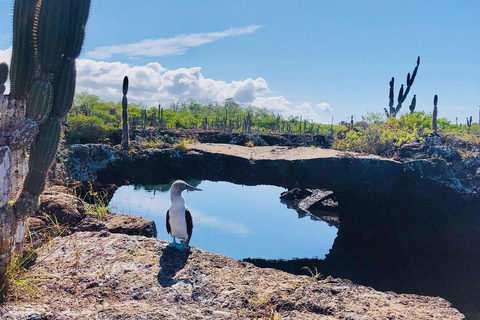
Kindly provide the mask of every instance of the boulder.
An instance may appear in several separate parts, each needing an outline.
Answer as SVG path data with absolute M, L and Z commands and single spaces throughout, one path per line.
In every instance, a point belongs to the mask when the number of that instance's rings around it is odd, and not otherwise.
M 250 142 L 252 142 L 254 146 L 266 146 L 268 145 L 260 136 L 251 134 L 243 134 L 235 136 L 234 136 L 232 140 L 231 139 L 230 144 L 241 145 L 245 146 Z
M 424 149 L 424 144 L 419 142 L 414 141 L 409 143 L 404 144 L 399 148 L 398 153 L 400 157 L 409 158 L 417 158 L 416 155 L 423 152 L 425 148 Z
M 40 195 L 40 203 L 37 215 L 41 216 L 45 213 L 56 219 L 60 225 L 66 224 L 70 226 L 74 226 L 86 216 L 86 212 L 84 202 L 79 198 L 68 194 L 52 191 L 47 191 Z
M 459 153 L 455 147 L 449 146 L 431 146 L 428 151 L 428 155 L 433 158 L 442 158 L 446 160 L 447 162 L 460 161 L 462 160 L 462 156 Z
M 104 230 L 106 229 L 105 222 L 96 216 L 91 214 L 87 214 L 85 218 L 80 221 L 72 230 L 73 232 L 92 231 L 99 231 Z
M 155 238 L 157 235 L 156 226 L 153 220 L 144 219 L 139 216 L 135 216 L 119 214 L 109 214 L 106 222 L 105 227 L 112 233 L 121 233 L 131 235 L 140 235 Z

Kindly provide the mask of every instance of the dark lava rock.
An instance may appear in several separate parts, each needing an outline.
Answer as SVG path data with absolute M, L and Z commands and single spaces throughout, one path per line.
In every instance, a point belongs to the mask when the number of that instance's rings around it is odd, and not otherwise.
M 45 213 L 55 218 L 59 224 L 67 224 L 70 226 L 74 226 L 84 218 L 86 214 L 84 202 L 79 198 L 68 194 L 48 191 L 40 195 L 39 216 L 43 215 Z
M 105 226 L 110 232 L 115 233 L 121 233 L 131 235 L 140 235 L 155 238 L 157 235 L 156 226 L 153 220 L 144 219 L 139 216 L 135 216 L 118 214 L 110 214 L 107 219 Z
M 267 146 L 268 144 L 259 136 L 254 135 L 250 134 L 241 134 L 243 135 L 238 135 L 233 137 L 233 138 L 230 142 L 230 144 L 241 145 L 245 146 L 250 142 L 251 142 L 256 146 Z
M 106 229 L 105 222 L 100 219 L 97 216 L 89 214 L 84 218 L 72 229 L 73 232 L 92 231 L 99 231 L 104 230 Z
M 461 155 L 459 153 L 455 147 L 447 146 L 431 146 L 428 151 L 428 155 L 431 157 L 436 158 L 442 158 L 449 162 L 457 161 L 461 161 L 462 159 Z
M 416 155 L 423 152 L 425 148 L 423 143 L 417 142 L 411 142 L 409 143 L 404 144 L 399 148 L 398 152 L 400 157 L 411 158 L 416 158 L 415 155 Z

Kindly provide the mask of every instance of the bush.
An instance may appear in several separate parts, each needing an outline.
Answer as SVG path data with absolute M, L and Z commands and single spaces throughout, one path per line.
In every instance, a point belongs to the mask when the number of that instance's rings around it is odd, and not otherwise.
M 359 129 L 346 131 L 343 137 L 337 137 L 333 142 L 333 148 L 339 150 L 350 151 L 380 155 L 392 156 L 395 149 L 406 143 L 414 141 L 423 141 L 425 135 L 431 134 L 433 132 L 429 127 L 429 123 L 431 116 L 427 115 L 423 112 L 417 112 L 412 114 L 404 114 L 398 119 L 391 117 L 386 121 L 381 121 L 381 114 L 373 113 L 368 113 Z
M 65 136 L 68 143 L 102 143 L 109 142 L 116 133 L 116 129 L 105 124 L 103 120 L 95 116 L 76 115 L 68 118 L 66 125 Z

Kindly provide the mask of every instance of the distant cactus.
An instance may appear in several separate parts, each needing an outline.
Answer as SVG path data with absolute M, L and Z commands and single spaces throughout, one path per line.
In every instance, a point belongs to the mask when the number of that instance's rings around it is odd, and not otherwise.
M 467 116 L 466 120 L 468 129 L 467 130 L 467 131 L 469 134 L 471 129 L 473 117 L 471 115 L 469 119 Z
M 420 57 L 418 57 L 416 66 L 413 71 L 411 75 L 408 72 L 406 82 L 407 87 L 404 90 L 404 85 L 402 84 L 399 90 L 397 101 L 397 105 L 398 106 L 394 107 L 394 77 L 390 80 L 389 85 L 390 89 L 389 90 L 389 110 L 385 109 L 385 114 L 389 116 L 396 117 L 402 106 L 412 86 L 416 76 L 420 62 Z
M 4 94 L 4 93 L 6 89 L 5 84 L 8 78 L 8 66 L 5 62 L 1 62 L 3 63 L 0 63 L 0 94 Z
M 435 134 L 437 133 L 437 117 L 438 113 L 437 108 L 438 96 L 436 95 L 435 94 L 433 102 L 434 106 L 432 117 L 432 120 L 431 127 Z
M 122 109 L 122 120 L 123 124 L 122 129 L 122 146 L 123 150 L 129 150 L 129 134 L 128 113 L 128 102 L 127 97 L 129 81 L 127 76 L 125 76 L 123 82 L 123 88 Z
M 414 95 L 414 97 L 412 99 L 411 103 L 409 107 L 411 115 L 412 113 L 413 115 L 414 110 L 415 112 L 416 102 L 416 95 Z

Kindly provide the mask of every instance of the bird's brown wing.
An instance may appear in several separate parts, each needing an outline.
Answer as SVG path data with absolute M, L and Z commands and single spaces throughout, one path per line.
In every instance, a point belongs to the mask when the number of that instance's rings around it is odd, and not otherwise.
M 169 210 L 167 210 L 166 219 L 166 225 L 167 233 L 171 235 L 171 228 L 169 220 Z
M 189 210 L 187 209 L 186 208 L 185 215 L 187 231 L 187 237 L 185 240 L 185 245 L 188 246 L 192 235 L 193 229 L 193 222 L 191 214 Z

